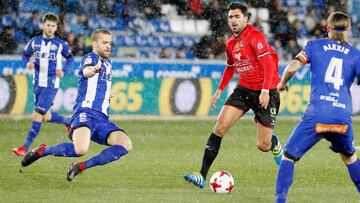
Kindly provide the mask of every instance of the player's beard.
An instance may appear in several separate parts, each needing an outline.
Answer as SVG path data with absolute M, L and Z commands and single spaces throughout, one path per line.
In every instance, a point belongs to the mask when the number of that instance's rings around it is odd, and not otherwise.
M 110 50 L 109 53 L 106 53 L 105 49 L 103 52 L 102 49 L 99 53 L 99 56 L 102 58 L 109 58 L 110 56 Z

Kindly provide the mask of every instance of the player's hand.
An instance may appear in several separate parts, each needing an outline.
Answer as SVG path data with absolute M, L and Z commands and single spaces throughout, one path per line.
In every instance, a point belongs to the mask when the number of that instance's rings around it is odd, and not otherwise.
M 288 85 L 287 84 L 283 84 L 281 81 L 277 86 L 277 89 L 279 92 L 288 91 Z
M 259 102 L 262 108 L 267 109 L 268 105 L 270 99 L 269 92 L 265 91 L 262 91 L 259 97 Z
M 32 70 L 33 69 L 35 65 L 34 62 L 29 62 L 26 64 L 26 68 L 30 70 Z
M 64 76 L 64 72 L 61 70 L 56 70 L 56 76 L 59 77 L 63 77 Z
M 98 66 L 94 66 L 93 69 L 93 70 L 95 74 L 101 72 L 102 71 L 102 67 Z
M 87 66 L 89 67 L 85 67 L 83 70 L 83 73 L 86 78 L 88 78 L 92 77 L 96 74 L 100 72 L 101 72 L 102 68 L 99 66 L 92 66 L 94 67 Z
M 92 76 L 100 72 L 101 72 L 102 68 L 99 66 L 93 66 L 95 67 L 91 67 L 90 69 Z
M 215 104 L 219 98 L 220 94 L 221 95 L 222 92 L 219 88 L 212 97 L 211 100 L 211 106 L 213 109 L 217 109 L 217 106 Z

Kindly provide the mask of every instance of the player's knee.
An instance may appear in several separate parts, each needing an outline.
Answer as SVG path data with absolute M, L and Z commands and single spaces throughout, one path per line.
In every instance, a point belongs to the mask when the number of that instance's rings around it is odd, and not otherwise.
M 34 111 L 32 116 L 32 120 L 34 121 L 41 122 L 43 118 L 43 115 L 38 112 Z
M 82 156 L 86 154 L 88 151 L 88 147 L 82 146 L 75 146 L 75 151 L 78 156 Z
M 129 138 L 127 142 L 126 140 L 126 142 L 123 146 L 125 147 L 123 148 L 126 148 L 129 153 L 133 148 L 132 142 Z
M 117 131 L 113 133 L 108 137 L 107 143 L 110 145 L 120 145 L 124 147 L 128 152 L 132 150 L 133 148 L 132 142 L 130 138 L 129 138 L 125 132 L 121 131 Z
M 51 119 L 51 115 L 47 114 L 45 114 L 44 117 L 43 117 L 45 122 L 49 122 Z
M 345 155 L 340 153 L 341 158 L 343 162 L 347 165 L 354 163 L 357 159 L 357 157 L 355 153 L 351 155 L 349 154 L 350 155 Z
M 131 139 L 127 136 L 125 137 L 121 137 L 123 138 L 119 140 L 116 144 L 122 145 L 129 153 L 133 148 L 133 147 Z

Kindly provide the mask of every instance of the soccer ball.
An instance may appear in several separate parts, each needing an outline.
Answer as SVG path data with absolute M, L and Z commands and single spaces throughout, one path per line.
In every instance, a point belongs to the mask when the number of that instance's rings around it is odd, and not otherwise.
M 211 190 L 215 193 L 220 194 L 227 194 L 231 192 L 234 186 L 234 180 L 232 176 L 229 172 L 223 171 L 218 171 L 212 175 L 209 182 Z

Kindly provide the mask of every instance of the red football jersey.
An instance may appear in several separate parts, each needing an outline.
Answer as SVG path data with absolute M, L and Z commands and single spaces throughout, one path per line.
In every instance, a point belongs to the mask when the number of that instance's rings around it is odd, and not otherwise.
M 276 53 L 272 47 L 268 44 L 265 37 L 262 32 L 257 29 L 249 24 L 245 28 L 239 36 L 235 37 L 234 35 L 230 38 L 228 40 L 226 44 L 227 60 L 227 68 L 234 67 L 237 71 L 239 75 L 239 79 L 238 84 L 249 89 L 255 90 L 268 89 L 274 89 L 280 81 L 278 66 L 278 57 Z M 272 74 L 266 76 L 265 80 L 269 80 L 264 82 L 264 73 L 268 72 Z M 276 60 L 272 63 L 268 64 L 266 60 Z M 266 67 L 262 67 L 265 65 Z

